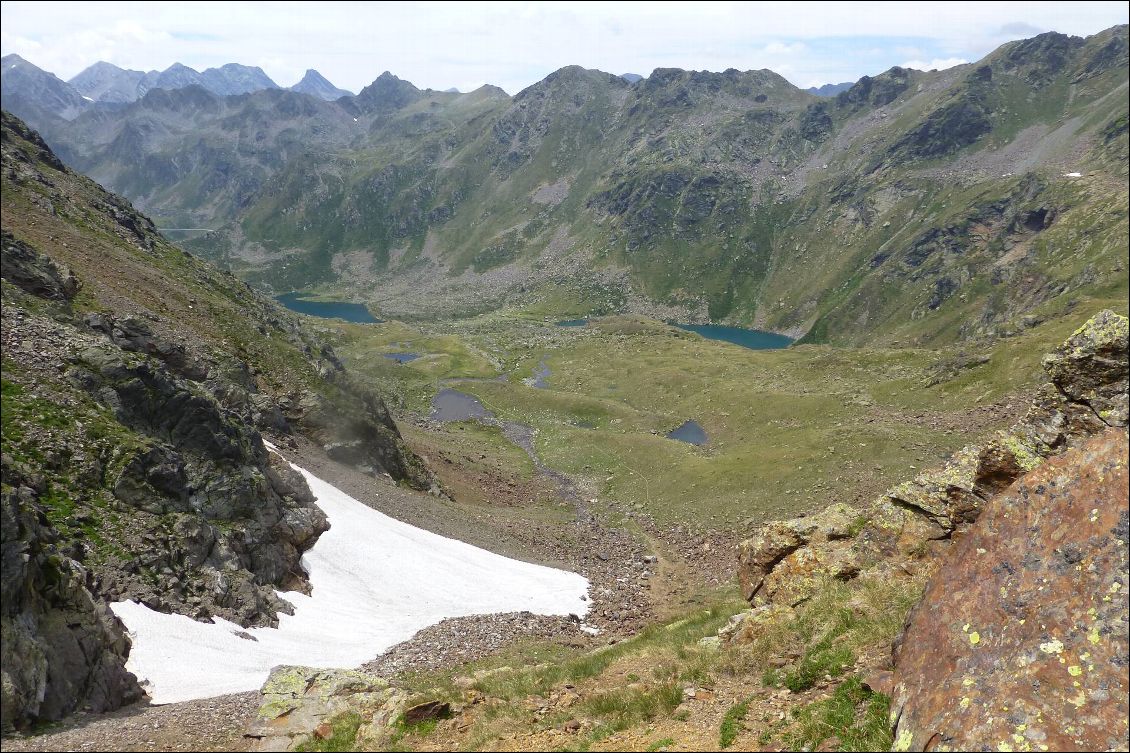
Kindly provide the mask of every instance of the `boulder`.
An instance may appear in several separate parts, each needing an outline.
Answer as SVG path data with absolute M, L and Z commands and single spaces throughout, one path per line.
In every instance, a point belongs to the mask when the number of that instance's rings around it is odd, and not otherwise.
M 802 547 L 819 548 L 823 554 L 815 555 L 807 552 L 803 558 L 808 562 L 818 560 L 820 564 L 811 564 L 817 568 L 829 568 L 839 571 L 845 569 L 831 562 L 843 562 L 846 556 L 842 553 L 850 548 L 850 542 L 846 542 L 860 517 L 860 510 L 838 502 L 815 515 L 786 521 L 777 521 L 766 524 L 755 536 L 738 544 L 738 576 L 743 595 L 751 602 L 760 597 L 763 602 L 767 595 L 760 593 L 767 584 L 767 576 L 775 571 L 781 563 Z M 771 582 L 774 593 L 787 586 L 788 578 L 778 577 Z M 809 565 L 798 565 L 795 569 L 798 574 L 810 571 Z
M 1059 348 L 1044 359 L 1043 365 L 1055 386 L 1069 402 L 1088 406 L 1103 423 L 1110 426 L 1127 426 L 1128 413 L 1128 380 L 1130 369 L 1127 359 L 1129 322 L 1126 318 L 1108 310 L 1100 313 L 1081 327 Z
M 406 696 L 382 678 L 354 670 L 330 669 L 290 666 L 278 666 L 273 669 L 260 691 L 262 700 L 256 719 L 244 735 L 259 739 L 259 750 L 291 750 L 315 736 L 336 718 L 350 712 L 360 714 L 367 722 L 365 727 L 369 734 L 381 727 L 388 728 L 403 712 Z
M 1128 596 L 1128 444 L 1125 430 L 1114 428 L 1043 464 L 989 503 L 974 526 L 945 556 L 896 647 L 892 714 L 898 750 L 1101 750 L 1126 748 L 1128 667 L 1130 661 Z

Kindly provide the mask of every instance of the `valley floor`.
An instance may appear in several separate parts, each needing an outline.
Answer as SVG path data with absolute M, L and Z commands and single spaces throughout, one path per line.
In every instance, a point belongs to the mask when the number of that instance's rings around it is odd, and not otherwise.
M 1066 320 L 992 347 L 981 360 L 960 351 L 857 351 L 810 347 L 756 353 L 708 341 L 648 320 L 614 318 L 578 332 L 519 317 L 458 323 L 446 329 L 399 324 L 324 325 L 349 368 L 366 376 L 389 398 L 406 440 L 436 472 L 448 496 L 420 494 L 338 464 L 312 443 L 283 436 L 273 439 L 286 457 L 359 500 L 405 522 L 512 557 L 580 572 L 592 582 L 589 622 L 602 630 L 599 636 L 586 635 L 567 619 L 514 614 L 445 620 L 388 651 L 364 668 L 423 692 L 450 686 L 460 673 L 527 667 L 489 698 L 469 701 L 464 715 L 422 733 L 410 731 L 397 744 L 419 749 L 718 749 L 721 729 L 732 728 L 735 748 L 803 744 L 805 725 L 865 698 L 855 679 L 880 666 L 901 617 L 890 610 L 898 595 L 878 594 L 874 605 L 847 605 L 861 615 L 851 658 L 795 693 L 761 679 L 762 669 L 796 660 L 813 628 L 802 620 L 775 644 L 723 655 L 698 641 L 712 635 L 744 606 L 733 589 L 734 544 L 762 522 L 846 501 L 865 501 L 917 464 L 929 465 L 978 435 L 1012 420 L 1039 371 L 1038 356 L 1075 324 Z M 241 733 L 254 713 L 256 693 L 158 707 L 140 706 L 73 721 L 35 736 L 6 738 L 5 750 L 110 749 L 136 750 L 247 749 Z M 440 423 L 427 418 L 430 396 L 447 384 L 474 395 L 500 419 L 493 425 L 470 421 Z M 662 432 L 693 416 L 710 431 L 711 445 L 698 449 L 662 437 Z M 602 708 L 609 703 L 622 721 L 598 730 L 572 726 L 571 706 Z M 536 389 L 521 382 L 540 363 L 549 364 L 548 389 Z M 514 444 L 498 422 L 529 426 L 528 448 Z M 422 350 L 426 356 L 406 364 L 393 363 L 383 353 Z M 809 714 L 784 718 L 786 708 Z M 836 615 L 845 605 L 822 605 Z

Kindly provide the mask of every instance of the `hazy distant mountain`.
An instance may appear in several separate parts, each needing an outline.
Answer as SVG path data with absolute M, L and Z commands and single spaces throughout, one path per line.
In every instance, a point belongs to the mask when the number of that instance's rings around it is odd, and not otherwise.
M 455 87 L 451 87 L 442 91 L 444 91 L 444 93 L 454 93 L 456 94 L 461 93 L 459 89 Z
M 261 68 L 230 63 L 217 68 L 209 68 L 200 75 L 201 83 L 206 89 L 222 96 L 243 94 L 266 89 L 276 89 L 280 88 Z
M 99 61 L 80 72 L 68 82 L 72 86 L 82 95 L 95 101 L 117 103 L 128 103 L 138 99 L 138 86 L 146 76 L 146 72 L 124 69 L 107 62 Z
M 292 91 L 313 95 L 328 101 L 333 101 L 343 96 L 353 96 L 352 92 L 336 87 L 316 70 L 308 69 L 302 79 L 296 84 L 288 88 Z
M 806 91 L 817 96 L 826 97 L 831 97 L 836 95 L 851 88 L 856 83 L 850 81 L 836 84 L 826 84 L 819 87 L 809 87 Z
M 3 93 L 2 104 L 4 109 L 24 119 L 37 120 L 46 114 L 68 120 L 75 117 L 89 107 L 90 103 L 79 91 L 53 74 L 45 71 L 15 54 L 11 54 L 0 59 L 0 89 Z
M 642 75 L 633 73 L 626 73 L 619 76 L 630 84 L 633 84 L 645 78 Z
M 220 96 L 241 94 L 280 87 L 260 68 L 231 63 L 217 68 L 210 68 L 201 73 L 180 63 L 175 63 L 165 70 L 144 72 L 125 69 L 101 60 L 84 70 L 68 82 L 81 94 L 94 102 L 117 103 L 129 103 L 135 101 L 153 89 L 177 89 L 196 84 Z
M 201 75 L 193 69 L 179 63 L 175 63 L 164 71 L 150 71 L 139 84 L 138 91 L 138 97 L 142 96 L 151 89 L 157 88 L 169 90 L 181 88 L 192 85 L 205 85 Z

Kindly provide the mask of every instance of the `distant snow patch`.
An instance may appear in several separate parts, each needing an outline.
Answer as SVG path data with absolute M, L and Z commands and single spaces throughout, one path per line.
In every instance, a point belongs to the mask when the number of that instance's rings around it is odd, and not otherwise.
M 279 628 L 246 628 L 218 618 L 210 625 L 182 615 L 163 614 L 131 601 L 113 603 L 112 610 L 125 624 L 134 642 L 126 667 L 144 681 L 153 703 L 164 704 L 258 689 L 273 667 L 281 664 L 355 668 L 422 629 L 449 617 L 524 611 L 548 615 L 587 614 L 588 580 L 578 574 L 518 561 L 408 525 L 372 509 L 297 466 L 291 466 L 302 473 L 332 526 L 301 559 L 313 586 L 310 597 L 294 591 L 280 594 L 295 606 L 294 615 L 279 615 Z
M 1063 177 L 1072 178 L 1077 178 L 1082 177 L 1082 174 L 1078 172 L 1069 172 L 1063 174 Z

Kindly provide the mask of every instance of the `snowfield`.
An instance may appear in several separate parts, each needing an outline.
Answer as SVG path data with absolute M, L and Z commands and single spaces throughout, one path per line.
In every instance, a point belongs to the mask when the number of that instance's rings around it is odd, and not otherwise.
M 305 478 L 332 526 L 302 558 L 312 586 L 310 597 L 294 591 L 280 594 L 296 607 L 293 615 L 279 614 L 279 628 L 244 628 L 219 618 L 209 625 L 182 615 L 163 614 L 131 601 L 113 603 L 112 610 L 125 624 L 134 643 L 126 667 L 141 679 L 154 703 L 163 704 L 259 689 L 273 667 L 281 664 L 354 668 L 443 618 L 527 610 L 538 614 L 583 616 L 587 611 L 588 580 L 577 574 L 512 559 L 402 523 L 363 504 L 292 463 Z

